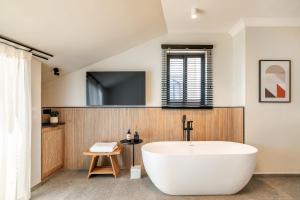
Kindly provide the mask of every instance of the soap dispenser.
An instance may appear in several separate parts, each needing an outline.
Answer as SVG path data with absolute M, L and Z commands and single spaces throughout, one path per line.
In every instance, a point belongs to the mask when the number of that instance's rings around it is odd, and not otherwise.
M 134 137 L 134 142 L 138 142 L 139 140 L 139 135 L 137 131 L 136 130 Z
M 129 128 L 126 135 L 126 138 L 129 142 L 132 138 L 131 137 L 131 133 Z

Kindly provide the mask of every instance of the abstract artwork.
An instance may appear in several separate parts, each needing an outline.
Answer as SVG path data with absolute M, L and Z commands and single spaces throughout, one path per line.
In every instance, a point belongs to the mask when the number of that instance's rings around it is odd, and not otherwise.
M 260 60 L 259 63 L 259 102 L 272 102 L 285 103 L 290 102 L 291 98 L 291 89 L 290 91 L 291 83 L 291 60 Z

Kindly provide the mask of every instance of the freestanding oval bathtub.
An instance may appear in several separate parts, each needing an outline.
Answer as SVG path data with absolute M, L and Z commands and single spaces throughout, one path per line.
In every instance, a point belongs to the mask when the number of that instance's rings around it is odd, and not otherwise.
M 146 172 L 155 186 L 163 192 L 172 195 L 217 195 L 234 194 L 238 192 L 248 183 L 252 176 L 255 169 L 257 148 L 248 145 L 239 143 L 218 141 L 194 141 L 190 142 L 184 141 L 176 141 L 172 142 L 167 141 L 165 142 L 154 142 L 143 145 L 142 150 L 142 156 Z

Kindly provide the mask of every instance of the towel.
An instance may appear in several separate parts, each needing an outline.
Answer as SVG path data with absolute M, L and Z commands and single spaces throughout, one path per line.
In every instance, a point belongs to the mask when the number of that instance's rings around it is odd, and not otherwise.
M 113 142 L 109 143 L 96 143 L 90 148 L 90 152 L 98 153 L 103 152 L 113 152 L 118 146 L 117 147 L 117 142 Z

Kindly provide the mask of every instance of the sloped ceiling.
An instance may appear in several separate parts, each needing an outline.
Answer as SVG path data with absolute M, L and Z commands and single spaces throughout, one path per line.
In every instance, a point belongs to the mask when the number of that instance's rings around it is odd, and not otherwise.
M 53 54 L 53 58 L 43 64 L 43 82 L 52 78 L 50 66 L 56 66 L 64 69 L 61 73 L 67 73 L 83 67 L 119 53 L 167 32 L 228 32 L 241 19 L 248 19 L 249 23 L 256 24 L 260 21 L 264 25 L 270 22 L 275 26 L 278 21 L 283 25 L 300 25 L 300 0 L 0 0 L 0 34 Z M 200 9 L 199 17 L 193 21 L 190 17 L 191 7 Z
M 72 71 L 96 62 L 104 58 L 109 57 L 166 32 L 166 28 L 162 11 L 160 0 L 23 0 L 0 0 L 0 34 L 55 55 L 46 63 L 64 68 L 66 72 Z

